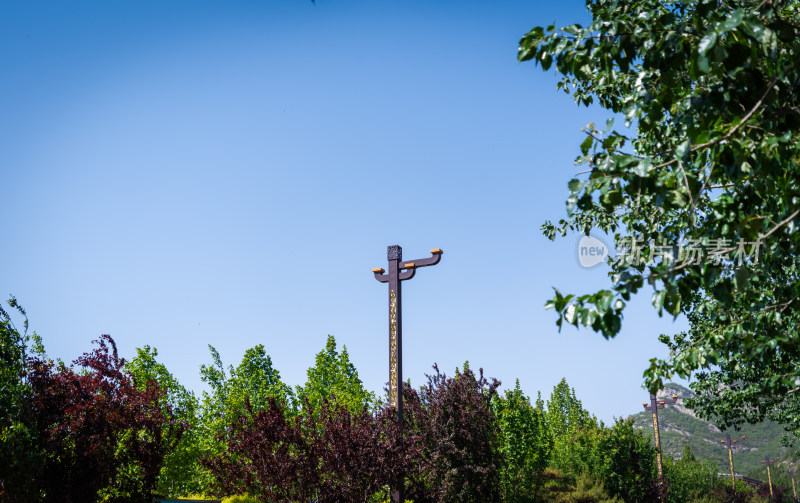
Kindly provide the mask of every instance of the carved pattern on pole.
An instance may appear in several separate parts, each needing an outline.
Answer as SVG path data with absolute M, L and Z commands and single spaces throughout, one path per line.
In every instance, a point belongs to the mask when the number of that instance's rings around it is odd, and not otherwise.
M 397 295 L 395 290 L 390 290 L 390 376 L 389 383 L 390 407 L 398 408 L 398 393 L 400 385 L 398 381 L 398 353 L 397 299 Z

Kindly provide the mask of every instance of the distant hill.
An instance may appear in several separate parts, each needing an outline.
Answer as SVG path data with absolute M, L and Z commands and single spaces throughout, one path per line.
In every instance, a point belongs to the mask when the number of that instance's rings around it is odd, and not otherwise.
M 677 404 L 667 405 L 659 411 L 660 435 L 663 453 L 679 459 L 687 443 L 698 458 L 712 460 L 719 466 L 720 473 L 729 473 L 728 454 L 724 444 L 719 442 L 725 439 L 725 432 L 720 431 L 715 425 L 697 417 L 678 400 Z M 781 446 L 781 439 L 785 433 L 783 427 L 771 420 L 755 425 L 744 425 L 740 431 L 728 430 L 732 438 L 738 440 L 733 452 L 733 460 L 736 473 L 766 481 L 766 472 L 761 462 L 767 454 L 772 458 L 780 458 L 776 468 L 772 469 L 773 480 L 788 480 L 786 473 L 789 469 L 797 469 L 800 464 L 800 460 L 795 455 L 796 450 Z M 635 427 L 642 429 L 652 437 L 653 429 L 651 412 L 643 411 L 633 415 Z M 680 385 L 669 382 L 658 397 L 675 395 L 686 398 L 692 397 L 695 393 Z M 744 435 L 746 439 L 739 439 Z

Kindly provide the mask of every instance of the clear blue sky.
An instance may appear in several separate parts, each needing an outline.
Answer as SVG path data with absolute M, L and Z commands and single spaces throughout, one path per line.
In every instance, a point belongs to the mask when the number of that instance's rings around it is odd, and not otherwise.
M 581 269 L 575 256 L 576 236 L 552 244 L 538 230 L 544 219 L 561 219 L 583 125 L 608 118 L 604 110 L 579 108 L 555 87 L 555 76 L 515 60 L 518 39 L 533 26 L 588 21 L 581 0 L 481 2 L 369 1 L 200 1 L 72 2 L 9 0 L 0 5 L 0 148 L 2 232 L 0 293 L 18 296 L 51 356 L 70 361 L 92 347 L 90 342 L 104 332 L 114 336 L 124 357 L 145 344 L 158 348 L 161 360 L 189 388 L 202 391 L 198 367 L 210 361 L 207 345 L 215 345 L 226 363 L 238 363 L 247 348 L 263 343 L 286 383 L 300 384 L 329 333 L 345 344 L 368 389 L 381 390 L 388 374 L 387 292 L 369 270 L 386 264 L 386 245 L 401 244 L 405 258 L 427 257 L 430 248 L 444 249 L 443 261 L 404 284 L 404 375 L 418 386 L 435 361 L 449 373 L 466 360 L 512 387 L 517 377 L 528 394 L 548 393 L 565 376 L 589 410 L 605 420 L 639 411 L 646 396 L 641 377 L 649 358 L 666 354 L 656 335 L 681 330 L 685 323 L 657 318 L 646 295 L 629 306 L 621 335 L 610 342 L 591 332 L 569 328 L 558 335 L 553 312 L 542 308 L 554 287 L 583 294 L 604 285 L 607 268 Z

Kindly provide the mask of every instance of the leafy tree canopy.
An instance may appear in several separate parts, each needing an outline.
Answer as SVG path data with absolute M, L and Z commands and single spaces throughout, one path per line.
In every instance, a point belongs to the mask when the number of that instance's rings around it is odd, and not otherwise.
M 590 123 L 575 164 L 584 170 L 568 182 L 567 217 L 557 223 L 546 222 L 542 229 L 549 238 L 596 229 L 613 236 L 618 252 L 610 259 L 609 288 L 583 295 L 556 293 L 546 306 L 557 311 L 557 324 L 584 325 L 610 339 L 619 332 L 624 308 L 631 297 L 647 288 L 652 291 L 652 304 L 659 314 L 689 315 L 690 331 L 662 339 L 672 346 L 668 359 L 653 359 L 645 373 L 646 386 L 654 393 L 674 373 L 684 378 L 697 371 L 706 389 L 727 388 L 719 397 L 709 393 L 695 404 L 703 414 L 720 416 L 730 424 L 745 408 L 753 413 L 747 418 L 757 420 L 774 409 L 787 420 L 787 408 L 796 411 L 800 381 L 798 320 L 800 224 L 800 71 L 800 10 L 796 2 L 783 0 L 625 0 L 587 0 L 592 19 L 590 26 L 536 27 L 520 40 L 519 61 L 532 61 L 546 70 L 554 66 L 561 79 L 557 86 L 583 105 L 596 103 L 610 112 L 622 115 L 635 132 L 629 136 L 616 130 L 611 119 L 602 131 Z
M 307 372 L 307 381 L 305 386 L 298 386 L 296 390 L 298 401 L 302 403 L 307 400 L 311 407 L 317 410 L 322 406 L 323 400 L 329 399 L 348 408 L 353 413 L 359 412 L 365 407 L 371 408 L 377 403 L 374 393 L 365 390 L 355 367 L 350 361 L 346 346 L 339 353 L 336 348 L 336 342 L 334 336 L 328 335 L 325 348 L 316 355 L 314 366 L 309 368 Z
M 211 387 L 211 394 L 204 393 L 204 406 L 210 411 L 218 408 L 218 414 L 232 419 L 244 408 L 245 398 L 249 398 L 252 408 L 257 411 L 267 409 L 270 398 L 289 404 L 293 403 L 293 395 L 290 387 L 282 382 L 279 371 L 273 367 L 271 357 L 267 354 L 263 345 L 258 345 L 246 351 L 241 362 L 237 367 L 229 366 L 227 374 L 217 349 L 209 345 L 213 363 L 201 366 L 201 379 Z
M 0 305 L 0 475 L 1 491 L 8 492 L 0 495 L 11 502 L 35 500 L 40 490 L 33 481 L 41 472 L 44 459 L 36 445 L 37 431 L 34 418 L 30 411 L 29 405 L 33 392 L 25 377 L 28 344 L 33 337 L 35 351 L 42 355 L 41 341 L 36 334 L 28 335 L 28 321 L 25 311 L 15 298 L 11 297 L 8 301 L 9 307 L 18 313 L 23 319 L 23 331 L 19 331 L 13 322 L 10 315 Z
M 505 464 L 501 474 L 501 488 L 506 501 L 524 501 L 535 493 L 543 482 L 543 474 L 548 465 L 553 447 L 553 441 L 545 419 L 544 404 L 540 395 L 534 407 L 524 394 L 517 379 L 515 387 L 511 390 L 506 390 L 504 396 L 497 395 L 492 403 L 499 427 L 499 450 L 503 456 Z
M 140 391 L 146 391 L 147 387 L 155 384 L 164 394 L 162 409 L 167 413 L 170 409 L 177 421 L 181 422 L 187 429 L 181 436 L 174 449 L 167 454 L 158 479 L 157 490 L 162 494 L 173 496 L 200 492 L 209 483 L 209 477 L 200 465 L 201 452 L 200 448 L 202 431 L 198 428 L 199 403 L 194 393 L 184 387 L 169 371 L 164 364 L 157 360 L 158 350 L 147 345 L 142 348 L 137 348 L 135 357 L 125 363 L 125 369 L 132 375 L 136 388 Z M 165 434 L 169 433 L 168 425 L 164 425 Z
M 292 389 L 282 382 L 278 370 L 273 367 L 271 357 L 267 355 L 263 345 L 258 345 L 246 351 L 240 364 L 236 367 L 229 365 L 227 371 L 217 350 L 209 345 L 213 364 L 200 366 L 201 379 L 209 385 L 211 392 L 203 392 L 198 429 L 199 448 L 203 456 L 217 456 L 226 449 L 225 437 L 228 433 L 228 427 L 248 405 L 255 412 L 268 409 L 271 399 L 287 406 L 281 408 L 291 415 L 295 413 Z
M 590 430 L 596 430 L 600 426 L 595 417 L 582 407 L 582 402 L 576 398 L 574 389 L 569 386 L 564 377 L 554 388 L 547 403 L 546 422 L 554 443 L 552 454 L 551 466 L 568 473 L 577 474 L 585 468 L 586 456 L 581 442 L 584 438 L 578 438 L 578 432 L 582 430 L 586 433 Z

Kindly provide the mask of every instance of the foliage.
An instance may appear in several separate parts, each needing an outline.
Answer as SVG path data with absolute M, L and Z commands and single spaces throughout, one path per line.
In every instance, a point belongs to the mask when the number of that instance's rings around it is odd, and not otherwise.
M 372 416 L 365 407 L 359 414 L 353 414 L 340 403 L 324 401 L 320 410 L 321 428 L 315 432 L 314 442 L 319 446 L 320 458 L 320 469 L 323 474 L 323 481 L 317 493 L 321 501 L 368 501 L 372 495 L 385 486 L 397 486 L 398 476 L 410 467 L 412 460 L 418 453 L 416 445 L 403 438 L 402 430 L 396 424 L 394 410 L 389 407 Z
M 547 306 L 558 311 L 557 324 L 583 325 L 612 338 L 619 332 L 625 303 L 647 284 L 653 289 L 652 302 L 658 313 L 689 314 L 690 331 L 672 338 L 670 358 L 652 361 L 645 375 L 648 388 L 655 393 L 673 373 L 683 377 L 703 368 L 704 390 L 730 389 L 715 397 L 712 392 L 694 405 L 709 415 L 719 415 L 730 423 L 745 409 L 754 421 L 787 403 L 797 418 L 797 391 L 800 387 L 798 324 L 800 224 L 800 88 L 797 62 L 800 58 L 800 13 L 795 2 L 776 0 L 690 0 L 672 3 L 659 0 L 591 0 L 586 3 L 593 20 L 587 28 L 576 24 L 562 29 L 536 27 L 521 39 L 518 60 L 534 62 L 546 70 L 554 65 L 561 78 L 557 86 L 585 105 L 595 102 L 615 114 L 622 114 L 636 132 L 631 138 L 614 129 L 612 120 L 604 132 L 589 124 L 576 165 L 587 165 L 587 173 L 568 182 L 567 219 L 542 226 L 547 237 L 596 229 L 613 235 L 617 249 L 630 251 L 609 259 L 610 288 L 580 296 L 556 294 Z M 777 419 L 788 420 L 791 414 L 776 414 Z
M 34 419 L 30 412 L 31 388 L 25 378 L 26 370 L 27 344 L 32 336 L 27 335 L 28 321 L 25 311 L 12 296 L 8 301 L 9 306 L 23 317 L 23 333 L 19 332 L 6 311 L 0 306 L 0 491 L 5 491 L 2 501 L 17 502 L 33 501 L 38 499 L 39 491 L 35 481 L 42 469 L 42 453 L 36 444 L 37 433 Z
M 621 503 L 622 501 L 617 497 L 610 494 L 598 478 L 585 473 L 577 476 L 575 491 L 569 494 L 569 502 L 580 503 Z
M 756 494 L 761 497 L 768 500 L 772 503 L 787 503 L 792 500 L 791 491 L 786 491 L 786 488 L 778 484 L 773 483 L 771 493 L 768 483 L 764 483 L 757 489 Z
M 666 455 L 663 460 L 664 470 L 664 476 L 667 484 L 666 503 L 680 503 L 694 500 L 712 492 L 718 481 L 716 465 L 710 461 L 701 461 L 696 458 L 690 447 L 686 444 L 682 457 L 676 460 Z
M 211 394 L 204 393 L 203 399 L 205 412 L 217 418 L 234 419 L 239 411 L 244 410 L 245 398 L 249 399 L 251 406 L 254 410 L 265 410 L 272 399 L 292 405 L 294 397 L 290 387 L 281 381 L 279 372 L 273 367 L 271 357 L 267 355 L 263 345 L 258 345 L 246 351 L 241 362 L 237 367 L 229 366 L 227 374 L 218 351 L 212 346 L 208 346 L 214 363 L 201 366 L 201 378 L 211 389 Z
M 298 416 L 295 424 L 287 418 L 282 406 L 271 397 L 267 409 L 255 410 L 248 399 L 245 400 L 245 413 L 238 416 L 230 426 L 231 430 L 224 450 L 218 456 L 203 460 L 214 476 L 217 492 L 231 494 L 246 492 L 263 499 L 280 502 L 296 499 L 309 500 L 313 495 L 313 490 L 317 482 L 314 454 L 303 436 Z
M 294 398 L 290 387 L 282 382 L 278 370 L 273 367 L 271 357 L 267 355 L 263 345 L 258 345 L 246 351 L 240 364 L 236 367 L 230 365 L 227 371 L 217 350 L 209 345 L 212 361 L 211 365 L 201 365 L 201 378 L 210 388 L 210 392 L 203 392 L 198 427 L 199 448 L 202 456 L 211 457 L 218 455 L 226 448 L 225 434 L 227 429 L 245 409 L 245 402 L 248 400 L 253 411 L 266 410 L 271 400 L 290 405 L 282 410 L 290 415 L 294 414 Z M 203 478 L 203 486 L 212 483 L 210 478 Z
M 435 374 L 427 376 L 427 384 L 417 391 L 404 384 L 404 415 L 407 431 L 422 443 L 421 452 L 414 467 L 407 474 L 407 497 L 419 501 L 442 501 L 481 502 L 498 501 L 500 496 L 500 475 L 501 459 L 498 450 L 498 425 L 490 403 L 500 382 L 493 378 L 491 383 L 484 377 L 482 368 L 477 376 L 466 363 L 462 372 L 457 369 L 454 377 L 447 377 L 434 365 Z
M 261 500 L 251 496 L 247 495 L 237 495 L 233 496 L 227 497 L 221 500 L 222 503 L 261 503 Z
M 545 419 L 544 404 L 540 395 L 534 409 L 529 398 L 524 395 L 517 380 L 514 390 L 506 390 L 504 397 L 497 395 L 493 401 L 493 405 L 499 428 L 499 451 L 503 458 L 504 464 L 501 473 L 501 484 L 504 501 L 512 502 L 519 501 L 530 501 L 543 481 L 542 475 L 549 462 L 553 446 L 552 438 Z
M 308 369 L 306 386 L 297 386 L 296 394 L 300 403 L 307 401 L 317 411 L 325 399 L 344 405 L 353 413 L 359 412 L 365 407 L 371 408 L 377 404 L 374 393 L 365 390 L 355 367 L 350 361 L 346 346 L 339 354 L 336 348 L 336 342 L 334 336 L 328 335 L 325 348 L 316 355 L 314 366 Z
M 30 358 L 28 378 L 33 392 L 31 405 L 40 435 L 39 442 L 45 453 L 44 469 L 38 481 L 46 502 L 71 502 L 96 501 L 100 493 L 106 501 L 144 500 L 151 497 L 165 456 L 174 446 L 183 428 L 170 414 L 169 408 L 162 408 L 163 390 L 151 385 L 141 391 L 137 389 L 130 374 L 124 370 L 125 361 L 117 355 L 116 345 L 110 336 L 104 335 L 96 342 L 99 348 L 76 359 L 74 363 L 82 368 L 78 372 L 61 364 L 38 358 Z
M 734 488 L 727 484 L 718 484 L 712 492 L 693 500 L 692 503 L 768 503 L 770 499 L 757 495 L 755 491 L 741 481 L 737 481 L 736 487 Z
M 612 427 L 600 429 L 595 445 L 596 453 L 595 457 L 600 461 L 593 471 L 603 482 L 610 494 L 618 496 L 623 500 L 630 503 L 654 501 L 657 496 L 654 483 L 656 456 L 655 448 L 648 437 L 634 427 L 631 419 L 617 419 Z
M 619 498 L 609 495 L 600 480 L 586 473 L 582 473 L 575 478 L 566 477 L 560 472 L 548 468 L 544 473 L 546 482 L 539 495 L 537 501 L 548 503 L 623 503 Z
M 142 348 L 137 348 L 135 357 L 125 364 L 125 368 L 133 378 L 138 391 L 146 391 L 148 386 L 156 386 L 164 391 L 164 397 L 161 401 L 162 411 L 166 414 L 172 413 L 177 420 L 188 428 L 182 434 L 174 449 L 166 455 L 158 480 L 156 490 L 159 494 L 175 497 L 195 492 L 201 492 L 208 480 L 200 464 L 200 430 L 198 426 L 199 403 L 194 394 L 179 383 L 163 364 L 156 360 L 158 350 L 147 345 Z M 164 434 L 171 434 L 166 424 Z
M 583 407 L 581 401 L 576 398 L 574 390 L 568 386 L 565 377 L 555 386 L 547 403 L 546 422 L 555 446 L 552 452 L 551 467 L 570 475 L 577 475 L 586 469 L 585 444 L 576 441 L 579 432 L 585 428 L 594 428 L 598 426 L 596 419 L 589 414 Z
M 396 475 L 408 466 L 414 451 L 406 446 L 399 428 L 393 421 L 391 410 L 385 410 L 374 416 L 364 409 L 358 414 L 353 414 L 343 405 L 324 400 L 318 412 L 311 407 L 304 407 L 302 413 L 290 420 L 281 404 L 270 397 L 266 410 L 255 411 L 247 399 L 245 403 L 246 412 L 238 416 L 232 426 L 225 453 L 205 461 L 215 476 L 218 491 L 224 493 L 246 492 L 262 500 L 280 502 L 319 500 L 324 501 L 369 501 L 370 497 L 383 487 L 397 482 Z

